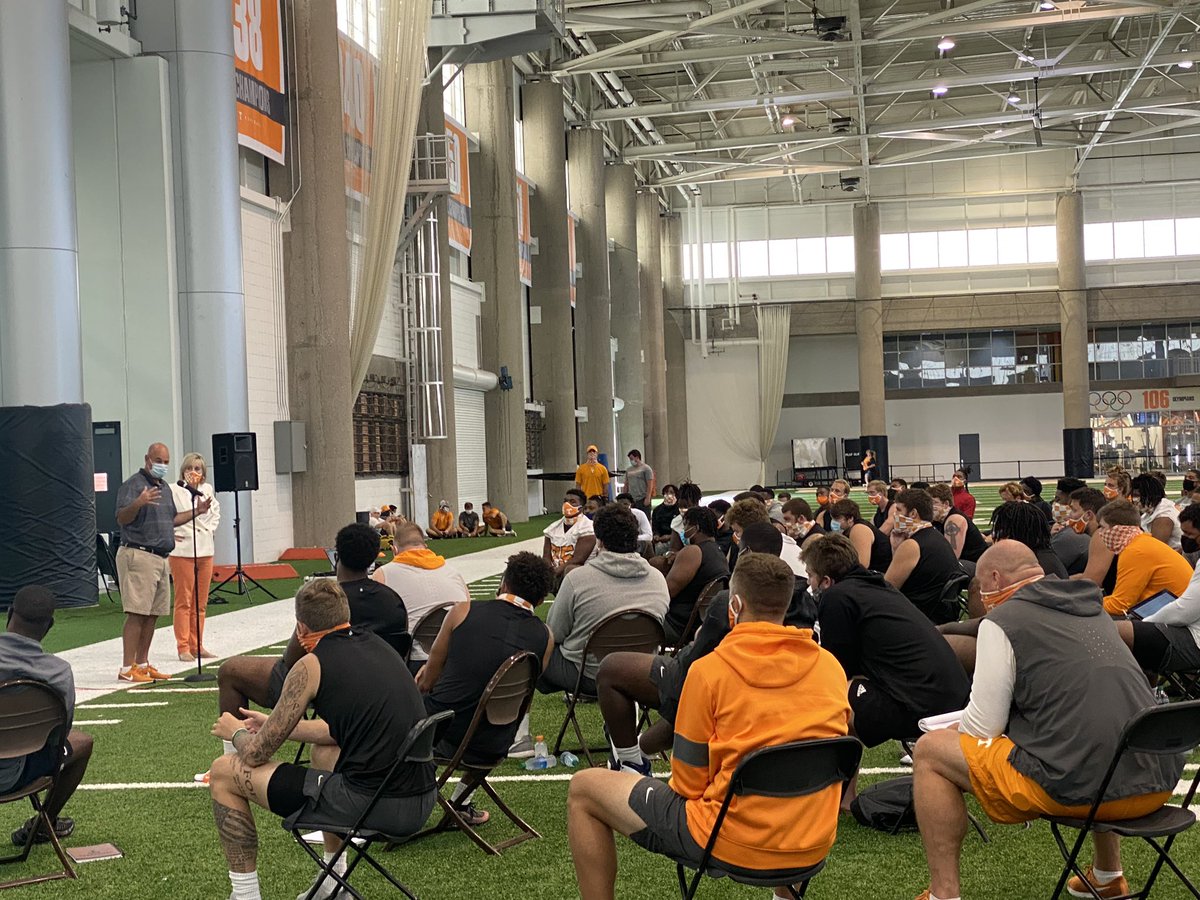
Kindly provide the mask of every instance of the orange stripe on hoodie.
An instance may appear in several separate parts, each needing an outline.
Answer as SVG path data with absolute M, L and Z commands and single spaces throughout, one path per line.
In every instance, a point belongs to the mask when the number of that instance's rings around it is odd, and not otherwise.
M 800 740 L 846 736 L 849 711 L 846 676 L 837 660 L 814 641 L 811 630 L 754 622 L 737 625 L 712 653 L 691 665 L 684 685 L 675 726 L 677 751 L 672 757 L 671 788 L 686 798 L 687 825 L 695 842 L 705 846 L 737 763 L 754 749 Z M 841 789 L 837 784 L 810 795 L 787 799 L 747 795 L 734 798 L 714 849 L 714 856 L 725 863 L 746 868 L 777 869 L 812 865 L 827 855 L 835 840 Z

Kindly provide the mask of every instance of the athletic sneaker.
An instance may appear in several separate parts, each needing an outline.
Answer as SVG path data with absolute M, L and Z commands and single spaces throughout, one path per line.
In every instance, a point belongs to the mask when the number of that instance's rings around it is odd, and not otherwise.
M 118 680 L 133 683 L 149 683 L 155 681 L 152 677 L 135 664 L 130 666 L 128 670 L 119 670 L 118 676 Z
M 340 885 L 331 877 L 326 876 L 320 887 L 312 896 L 313 900 L 330 900 L 330 898 L 341 897 L 346 895 L 341 889 Z M 306 900 L 309 896 L 312 886 L 311 884 L 308 888 L 297 896 L 297 900 Z M 314 878 L 314 884 L 324 873 L 319 870 L 317 874 Z M 339 871 L 339 874 L 344 875 L 344 871 Z
M 641 762 L 636 764 L 618 760 L 615 756 L 610 754 L 608 765 L 609 769 L 613 770 L 638 774 L 645 777 L 650 777 L 652 773 L 652 764 L 651 760 L 643 756 Z
M 526 759 L 534 757 L 534 741 L 532 735 L 528 735 L 518 739 L 510 748 L 507 755 L 509 759 Z
M 1089 866 L 1086 870 L 1087 879 L 1095 889 L 1097 894 L 1102 898 L 1112 898 L 1119 897 L 1129 894 L 1129 888 L 1126 878 L 1122 875 L 1103 885 L 1099 884 L 1095 879 L 1093 873 L 1093 867 Z M 1072 876 L 1067 883 L 1067 889 L 1069 894 L 1075 897 L 1086 898 L 1092 898 L 1093 894 L 1089 891 L 1078 876 Z
M 193 776 L 193 782 L 201 784 L 208 785 L 210 784 L 211 772 L 207 770 L 206 772 L 197 774 Z
M 148 663 L 141 667 L 142 671 L 150 680 L 157 681 L 165 681 L 170 680 L 171 676 L 161 672 Z
M 455 805 L 456 810 L 468 825 L 475 827 L 485 824 L 490 820 L 490 813 L 485 810 L 480 810 L 469 803 L 461 805 Z
M 29 831 L 39 824 L 40 816 L 35 815 L 27 820 L 23 825 L 12 833 L 11 837 L 12 843 L 16 846 L 24 846 L 29 837 Z M 73 832 L 75 825 L 74 820 L 67 817 L 59 817 L 54 823 L 54 833 L 61 840 L 68 838 Z M 49 842 L 50 838 L 43 822 L 33 837 L 33 843 L 38 844 Z

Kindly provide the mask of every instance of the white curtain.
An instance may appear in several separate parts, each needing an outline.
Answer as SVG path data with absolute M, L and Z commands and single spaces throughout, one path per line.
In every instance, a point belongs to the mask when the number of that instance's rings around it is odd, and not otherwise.
M 391 295 L 393 267 L 404 216 L 405 201 L 426 63 L 425 39 L 431 8 L 429 0 L 338 0 L 343 20 L 352 23 L 351 37 L 363 44 L 376 59 L 369 183 L 356 209 L 350 209 L 351 240 L 359 244 L 356 269 L 352 274 L 351 295 L 352 303 L 351 344 L 353 390 L 356 395 L 366 376 L 382 318 Z
M 785 385 L 790 337 L 790 309 L 786 306 L 765 306 L 758 309 L 759 362 L 759 420 L 758 453 L 760 461 L 760 484 L 768 484 L 767 462 L 777 434 Z

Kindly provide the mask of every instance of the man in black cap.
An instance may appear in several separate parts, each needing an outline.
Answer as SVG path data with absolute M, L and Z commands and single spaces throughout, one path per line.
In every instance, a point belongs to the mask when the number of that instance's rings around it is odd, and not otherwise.
M 1053 515 L 1051 507 L 1042 497 L 1042 482 L 1034 476 L 1026 476 L 1019 481 L 1029 494 L 1029 503 L 1039 510 L 1045 518 L 1048 524 L 1053 522 Z

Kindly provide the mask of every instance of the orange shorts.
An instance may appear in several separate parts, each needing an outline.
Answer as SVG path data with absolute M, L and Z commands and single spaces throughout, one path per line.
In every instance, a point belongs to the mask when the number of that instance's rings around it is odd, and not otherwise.
M 1091 806 L 1065 806 L 1052 799 L 1040 785 L 1014 768 L 1008 758 L 1015 744 L 1005 735 L 986 741 L 963 733 L 959 742 L 968 765 L 972 792 L 989 818 L 1000 824 L 1015 824 L 1033 820 L 1045 815 L 1086 818 Z M 1170 801 L 1170 791 L 1105 802 L 1098 808 L 1097 820 L 1111 821 L 1147 815 Z

